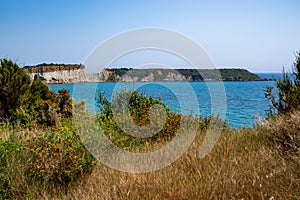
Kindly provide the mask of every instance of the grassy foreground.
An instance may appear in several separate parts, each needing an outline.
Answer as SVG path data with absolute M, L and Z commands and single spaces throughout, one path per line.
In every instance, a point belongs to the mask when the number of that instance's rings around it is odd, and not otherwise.
M 191 147 L 182 157 L 172 164 L 160 170 L 154 172 L 141 174 L 134 174 L 117 171 L 97 162 L 94 167 L 95 161 L 82 146 L 77 138 L 75 129 L 70 122 L 62 123 L 59 128 L 43 128 L 39 127 L 11 129 L 6 125 L 1 126 L 0 137 L 1 164 L 6 163 L 0 170 L 0 198 L 7 199 L 300 199 L 300 159 L 299 155 L 300 127 L 300 111 L 296 111 L 289 115 L 275 117 L 264 125 L 254 127 L 249 129 L 225 130 L 212 151 L 203 159 L 198 159 L 198 152 L 205 135 L 205 129 L 199 130 Z M 1 151 L 8 142 L 14 143 L 12 153 Z M 63 173 L 59 173 L 63 167 Z M 70 169 L 65 168 L 71 165 Z

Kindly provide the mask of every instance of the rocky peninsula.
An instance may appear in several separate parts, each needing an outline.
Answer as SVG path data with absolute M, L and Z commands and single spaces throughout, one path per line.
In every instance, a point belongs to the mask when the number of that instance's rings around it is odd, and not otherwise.
M 96 73 L 89 73 L 85 70 L 85 66 L 81 64 L 47 64 L 43 63 L 35 66 L 25 66 L 24 68 L 29 74 L 32 79 L 37 76 L 47 84 L 73 83 L 88 82 L 112 82 L 116 81 L 127 82 L 141 82 L 164 81 L 262 81 L 266 80 L 252 73 L 245 69 L 238 69 L 234 68 L 230 69 L 190 69 L 173 69 L 157 68 L 143 69 L 121 68 L 114 68 L 110 69 L 106 68 L 100 72 Z

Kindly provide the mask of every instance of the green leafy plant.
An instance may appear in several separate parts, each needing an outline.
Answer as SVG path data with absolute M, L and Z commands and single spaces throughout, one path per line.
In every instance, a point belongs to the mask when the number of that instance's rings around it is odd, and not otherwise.
M 10 136 L 5 139 L 0 139 L 0 199 L 7 199 L 12 198 L 16 195 L 26 195 L 27 190 L 26 187 L 30 187 L 45 190 L 50 190 L 54 188 L 68 188 L 72 184 L 76 184 L 81 181 L 91 173 L 96 163 L 95 159 L 86 149 L 81 140 L 71 119 L 62 119 L 60 128 L 46 128 L 37 127 L 25 130 L 22 128 L 15 129 L 10 132 Z
M 59 113 L 64 117 L 68 118 L 72 117 L 72 98 L 71 100 L 69 90 L 63 89 L 62 89 L 58 91 L 57 98 L 59 110 Z
M 58 116 L 64 117 L 68 118 L 72 116 L 72 101 L 68 90 L 61 89 L 57 94 L 49 89 L 36 75 L 32 81 L 30 77 L 24 69 L 18 67 L 18 65 L 10 60 L 2 59 L 0 61 L 0 121 L 6 121 L 7 119 L 14 124 L 24 124 L 28 125 L 38 123 L 38 124 L 53 125 L 58 126 Z
M 138 148 L 146 144 L 151 143 L 155 143 L 161 141 L 169 142 L 177 133 L 180 123 L 181 119 L 181 115 L 170 112 L 170 108 L 165 105 L 160 99 L 155 99 L 150 95 L 146 95 L 135 90 L 129 91 L 122 91 L 117 94 L 110 103 L 104 94 L 100 92 L 98 94 L 99 96 L 97 100 L 98 102 L 99 112 L 97 113 L 97 117 L 99 121 L 100 127 L 104 130 L 104 134 L 115 144 L 121 148 L 127 149 L 131 149 Z M 166 120 L 164 126 L 156 133 L 154 129 L 153 131 L 157 134 L 150 138 L 144 138 L 134 137 L 128 134 L 120 127 L 118 125 L 113 115 L 113 110 L 122 110 L 122 107 L 128 106 L 129 108 L 130 119 L 123 116 L 121 120 L 123 124 L 129 124 L 133 121 L 137 126 L 141 127 L 149 125 L 150 121 L 150 116 L 149 114 L 151 107 L 156 104 L 161 105 L 166 112 Z
M 18 113 L 23 112 L 22 105 L 26 104 L 29 99 L 30 93 L 30 83 L 31 85 L 30 77 L 26 73 L 26 72 L 18 67 L 17 65 L 10 60 L 2 59 L 0 61 L 0 119 L 4 119 L 18 112 Z
M 74 130 L 62 129 L 59 133 L 58 131 L 46 133 L 44 135 L 32 138 L 24 145 L 25 151 L 28 151 L 28 156 L 26 168 L 26 177 L 31 181 L 40 181 L 48 184 L 50 183 L 55 184 L 64 185 L 76 180 L 86 174 L 90 172 L 94 168 L 95 161 L 92 155 L 86 150 L 84 146 L 81 142 L 79 137 Z
M 266 88 L 265 93 L 266 98 L 270 101 L 270 110 L 269 114 L 271 115 L 278 114 L 285 114 L 298 109 L 300 108 L 300 52 L 297 52 L 295 61 L 294 63 L 293 72 L 291 76 L 287 73 L 284 70 L 283 75 L 283 79 L 281 80 L 276 81 L 276 87 L 278 91 L 278 97 L 274 92 L 274 88 L 270 86 Z

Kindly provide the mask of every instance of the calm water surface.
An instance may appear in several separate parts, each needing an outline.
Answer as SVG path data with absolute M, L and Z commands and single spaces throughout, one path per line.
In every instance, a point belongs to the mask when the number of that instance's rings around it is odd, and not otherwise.
M 218 103 L 217 98 L 219 94 L 210 95 L 207 84 L 204 82 L 170 82 L 136 83 L 89 83 L 67 84 L 47 85 L 53 90 L 57 92 L 60 89 L 64 88 L 70 90 L 71 95 L 78 101 L 85 99 L 86 100 L 89 111 L 94 112 L 97 108 L 95 102 L 95 98 L 97 95 L 97 90 L 103 91 L 109 100 L 114 93 L 123 89 L 135 89 L 146 94 L 150 94 L 157 98 L 161 98 L 171 109 L 174 112 L 185 114 L 195 114 L 203 116 L 203 117 L 212 114 L 216 115 L 219 113 L 214 113 L 212 106 L 212 101 Z M 254 125 L 257 117 L 258 116 L 266 117 L 266 113 L 269 109 L 269 103 L 265 98 L 264 91 L 267 86 L 271 86 L 275 87 L 275 81 L 259 81 L 257 82 L 223 82 L 225 90 L 226 104 L 226 112 L 221 114 L 221 118 L 226 119 L 230 127 L 236 128 L 241 127 L 250 127 Z M 221 82 L 210 82 L 215 87 L 220 87 Z M 196 97 L 194 101 L 190 98 L 194 95 Z

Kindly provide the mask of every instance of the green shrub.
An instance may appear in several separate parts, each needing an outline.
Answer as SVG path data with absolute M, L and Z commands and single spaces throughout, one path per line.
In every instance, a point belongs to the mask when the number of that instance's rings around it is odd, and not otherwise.
M 298 109 L 300 108 L 300 52 L 298 52 L 296 56 L 296 61 L 295 59 L 292 77 L 290 77 L 288 73 L 284 72 L 283 75 L 283 79 L 281 80 L 276 81 L 276 85 L 278 92 L 278 97 L 274 94 L 273 89 L 273 87 L 267 87 L 265 95 L 267 99 L 271 101 L 270 108 L 270 115 L 277 114 L 285 114 Z
M 85 102 L 76 103 L 70 97 L 69 91 L 63 89 L 58 91 L 58 94 L 52 91 L 36 76 L 31 81 L 28 74 L 16 64 L 10 60 L 2 59 L 0 62 L 0 121 L 1 125 L 0 150 L 0 199 L 13 198 L 27 192 L 28 185 L 36 185 L 41 188 L 54 186 L 63 187 L 75 182 L 82 178 L 91 172 L 95 164 L 95 159 L 86 149 L 82 143 L 76 130 L 72 120 L 72 107 L 79 108 L 82 112 L 86 110 Z M 8 133 L 4 141 L 2 133 Z M 45 127 L 55 125 L 56 127 L 45 128 Z
M 0 119 L 6 118 L 14 114 L 18 107 L 22 110 L 21 105 L 25 104 L 30 98 L 30 82 L 31 84 L 30 78 L 25 71 L 19 68 L 16 64 L 9 60 L 1 59 L 0 62 Z
M 193 123 L 198 130 L 206 131 L 210 125 L 211 119 L 214 118 L 218 119 L 218 117 L 210 116 L 204 117 L 194 117 L 190 115 L 186 116 L 180 114 L 172 113 L 167 105 L 163 103 L 161 99 L 154 99 L 152 95 L 147 95 L 134 90 L 122 91 L 118 93 L 113 97 L 111 102 L 109 102 L 104 93 L 98 92 L 98 97 L 97 101 L 99 109 L 97 116 L 100 126 L 109 140 L 113 142 L 117 146 L 126 150 L 140 150 L 146 145 L 152 145 L 152 146 L 165 144 L 173 139 L 176 135 L 180 127 L 188 131 L 191 127 Z M 158 105 L 165 111 L 165 115 L 159 110 L 152 109 Z M 150 137 L 143 137 L 146 132 L 154 134 Z M 223 131 L 228 130 L 228 125 L 225 121 Z M 146 126 L 150 129 L 139 129 Z M 125 107 L 129 107 L 129 112 L 126 111 Z M 151 112 L 155 118 L 151 118 L 150 114 Z M 136 136 L 128 134 L 133 132 Z M 113 110 L 119 112 L 114 114 Z M 132 128 L 132 124 L 137 125 Z M 189 124 L 185 127 L 188 120 Z
M 0 121 L 11 120 L 9 121 L 15 124 L 25 124 L 29 125 L 34 123 L 49 125 L 54 125 L 58 126 L 58 116 L 65 117 L 72 117 L 72 103 L 69 92 L 68 90 L 60 90 L 57 94 L 51 91 L 36 75 L 32 81 L 24 69 L 18 67 L 18 65 L 10 60 L 2 59 L 0 61 Z
M 24 146 L 24 150 L 27 152 L 28 156 L 26 168 L 26 176 L 29 181 L 36 181 L 54 185 L 64 185 L 77 180 L 85 175 L 90 173 L 94 166 L 95 161 L 92 155 L 86 150 L 79 137 L 74 130 L 71 131 L 67 129 L 65 130 L 48 132 L 41 136 L 31 138 Z
M 122 110 L 122 107 L 126 106 L 127 102 L 129 107 L 130 114 L 133 120 L 137 125 L 141 126 L 148 125 L 150 122 L 150 116 L 149 114 L 150 108 L 156 104 L 162 106 L 165 111 L 166 111 L 167 115 L 171 115 L 170 108 L 165 105 L 160 99 L 154 99 L 152 95 L 146 95 L 135 90 L 133 90 L 126 92 L 127 91 L 122 91 L 116 95 L 113 99 L 111 107 L 116 110 Z
M 75 184 L 80 182 L 91 173 L 96 163 L 95 159 L 86 149 L 79 137 L 70 119 L 61 121 L 62 126 L 58 129 L 42 129 L 38 127 L 32 129 L 22 130 L 13 130 L 10 135 L 6 140 L 0 139 L 0 199 L 14 198 L 17 196 L 27 195 L 29 188 L 40 190 L 49 190 L 57 188 L 67 189 L 70 184 Z
M 101 128 L 104 130 L 104 134 L 115 144 L 119 147 L 125 149 L 132 149 L 141 147 L 146 144 L 151 143 L 156 143 L 162 141 L 168 142 L 175 136 L 180 125 L 181 115 L 172 113 L 169 108 L 159 99 L 155 99 L 150 95 L 146 95 L 142 93 L 138 93 L 135 89 L 130 91 L 122 91 L 115 96 L 112 100 L 112 102 L 109 102 L 103 93 L 99 92 L 98 102 L 99 112 L 97 115 Z M 121 123 L 129 126 L 132 124 L 132 120 L 138 127 L 142 127 L 146 126 L 150 124 L 150 108 L 156 104 L 161 106 L 166 112 L 165 119 L 165 123 L 161 129 L 157 130 L 155 125 L 150 128 L 152 132 L 156 133 L 153 137 L 145 138 L 139 137 L 135 137 L 130 135 L 119 126 L 116 121 L 116 116 L 113 115 L 113 110 L 122 111 L 127 104 L 129 105 L 129 112 L 130 118 L 121 115 Z M 134 130 L 138 135 L 138 130 Z M 161 113 L 155 113 L 158 115 Z
M 59 112 L 63 117 L 68 118 L 72 117 L 72 102 L 73 104 L 71 97 L 70 99 L 70 95 L 69 90 L 63 89 L 62 89 L 58 91 L 57 98 L 59 110 Z

